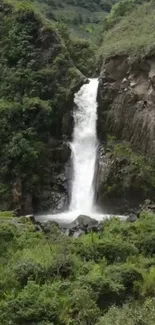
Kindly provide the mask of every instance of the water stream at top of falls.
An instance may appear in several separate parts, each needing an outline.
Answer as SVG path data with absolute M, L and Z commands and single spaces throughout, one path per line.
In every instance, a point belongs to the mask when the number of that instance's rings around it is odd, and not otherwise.
M 96 161 L 97 151 L 97 137 L 96 132 L 97 110 L 97 99 L 96 101 L 98 86 L 98 79 L 90 79 L 88 83 L 82 86 L 78 93 L 75 94 L 74 102 L 75 104 L 73 115 L 74 119 L 74 123 L 73 140 L 71 144 L 72 151 L 73 173 L 72 185 L 71 194 L 70 211 L 78 211 L 82 213 L 91 213 L 94 203 L 94 177 Z

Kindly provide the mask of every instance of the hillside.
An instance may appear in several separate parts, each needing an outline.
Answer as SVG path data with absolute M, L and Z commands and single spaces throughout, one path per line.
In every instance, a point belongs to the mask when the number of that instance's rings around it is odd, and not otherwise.
M 143 2 L 141 5 L 136 3 L 132 6 L 127 5 L 129 1 L 124 1 L 124 10 L 121 16 L 121 6 L 119 2 L 114 8 L 114 9 L 111 13 L 107 18 L 104 25 L 104 32 L 103 45 L 100 50 L 100 54 L 103 59 L 115 55 L 126 55 L 130 56 L 133 60 L 137 58 L 142 58 L 148 55 L 154 54 L 155 44 L 154 40 L 155 38 L 155 5 L 154 1 Z
M 100 24 L 105 15 L 110 12 L 113 5 L 117 0 L 104 0 L 100 1 L 96 0 L 63 0 L 65 1 L 59 0 L 32 0 L 30 2 L 36 10 L 48 19 L 54 21 L 64 23 L 68 26 L 70 32 L 73 37 L 92 38 L 96 30 L 98 30 Z
M 84 76 L 75 67 L 55 25 L 44 20 L 34 12 L 31 6 L 25 2 L 10 4 L 10 2 L 2 1 L 0 7 L 0 124 L 0 209 L 7 209 L 14 208 L 23 212 L 30 212 L 38 207 L 45 209 L 60 201 L 60 192 L 64 194 L 66 201 L 65 179 L 63 185 L 60 179 L 60 174 L 64 174 L 64 162 L 68 157 L 70 151 L 66 145 L 62 143 L 62 138 L 69 137 L 72 131 L 72 121 L 71 112 L 74 92 L 83 82 Z
M 155 149 L 154 145 L 155 141 L 155 115 L 154 111 L 155 95 L 155 41 L 155 5 L 154 1 L 137 3 L 137 1 L 125 1 L 114 6 L 104 24 L 103 43 L 100 49 L 98 57 L 98 63 L 101 68 L 98 98 L 99 105 L 98 110 L 98 134 L 101 141 L 107 142 L 109 138 L 114 140 L 110 145 L 112 148 L 110 157 L 107 152 L 108 167 L 106 172 L 102 167 L 102 174 L 99 192 L 99 202 L 111 213 L 115 206 L 115 212 L 120 213 L 134 209 L 145 199 L 150 198 L 154 200 L 155 186 L 155 168 L 154 163 Z
M 101 1 L 95 0 L 67 0 L 63 1 L 61 0 L 57 1 L 53 0 L 43 1 L 39 0 L 39 3 L 42 7 L 42 9 L 47 18 L 57 20 L 55 21 L 60 21 L 67 24 L 70 30 L 71 34 L 77 36 L 87 38 L 91 37 L 95 31 L 105 15 L 111 10 L 112 6 L 117 0 L 105 0 Z

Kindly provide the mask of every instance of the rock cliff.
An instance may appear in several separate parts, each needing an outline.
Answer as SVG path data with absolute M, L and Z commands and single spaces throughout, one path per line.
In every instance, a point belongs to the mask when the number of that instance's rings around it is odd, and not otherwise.
M 120 151 L 113 155 L 113 150 L 104 157 L 108 171 L 106 167 L 106 177 L 104 168 L 101 168 L 100 180 L 99 201 L 106 201 L 107 193 L 111 198 L 108 202 L 108 206 L 112 203 L 111 210 L 115 209 L 119 212 L 123 212 L 132 206 L 135 207 L 145 198 L 154 193 L 154 177 L 153 172 L 149 183 L 148 179 L 150 165 L 152 164 L 155 152 L 155 61 L 155 56 L 149 56 L 131 63 L 129 56 L 115 56 L 107 59 L 102 67 L 99 86 L 98 97 L 98 133 L 100 141 L 107 143 L 108 135 L 115 137 L 115 147 L 121 146 L 122 141 L 126 141 L 126 150 L 130 145 L 130 155 L 125 151 L 120 155 Z M 137 180 L 138 171 L 135 168 L 135 160 L 134 162 L 135 152 L 137 155 L 136 161 L 141 157 L 145 157 L 145 164 L 141 159 L 140 166 L 149 166 L 147 173 L 141 170 L 139 177 L 142 181 Z M 103 165 L 103 158 L 101 158 L 101 165 Z M 148 183 L 146 186 L 146 177 Z
M 155 57 L 148 57 L 139 62 L 130 63 L 128 57 L 117 56 L 107 60 L 105 63 L 101 73 L 98 98 L 99 102 L 99 107 L 98 112 L 99 116 L 98 121 L 98 130 L 100 139 L 105 139 L 105 134 L 111 134 L 116 136 L 120 140 L 122 139 L 130 142 L 135 149 L 140 151 L 145 154 L 151 156 L 155 154 L 155 108 Z

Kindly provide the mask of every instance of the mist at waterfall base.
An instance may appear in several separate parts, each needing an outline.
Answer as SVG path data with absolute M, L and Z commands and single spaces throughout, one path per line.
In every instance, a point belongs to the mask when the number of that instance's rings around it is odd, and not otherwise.
M 54 214 L 48 214 L 40 216 L 40 218 L 46 221 L 49 220 L 54 220 L 61 223 L 70 223 L 76 219 L 80 215 L 86 215 L 94 218 L 99 221 L 103 220 L 103 218 L 109 216 L 97 212 L 97 208 L 95 205 L 95 171 L 98 147 L 98 143 L 96 131 L 97 113 L 97 101 L 98 79 L 90 79 L 88 83 L 83 85 L 79 91 L 75 94 L 74 101 L 74 112 L 73 110 L 74 124 L 73 139 L 70 145 L 72 152 L 72 163 L 73 169 L 72 173 L 71 196 L 69 210 L 62 213 Z

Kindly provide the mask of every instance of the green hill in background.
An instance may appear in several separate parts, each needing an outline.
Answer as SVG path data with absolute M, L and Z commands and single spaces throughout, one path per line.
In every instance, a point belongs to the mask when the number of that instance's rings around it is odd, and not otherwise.
M 43 1 L 41 0 L 37 0 L 47 18 L 52 19 L 66 23 L 69 27 L 72 35 L 88 38 L 93 34 L 104 17 L 111 9 L 113 5 L 117 0 L 105 0 L 107 1 L 101 0 L 64 0 L 66 1 L 58 0 L 47 0 Z
M 67 24 L 72 35 L 80 37 L 89 38 L 98 30 L 98 26 L 102 21 L 109 11 L 110 13 L 112 6 L 118 1 L 116 0 L 63 0 L 65 1 L 59 0 L 30 0 L 27 2 L 30 2 L 36 10 L 48 19 Z M 14 0 L 10 2 L 18 2 Z M 25 1 L 20 1 L 23 2 Z
M 105 58 L 115 55 L 128 55 L 134 59 L 138 58 L 142 58 L 146 55 L 154 53 L 155 45 L 155 2 L 151 1 L 125 0 L 126 1 L 121 1 L 114 6 L 111 12 L 105 19 L 102 26 L 103 34 L 103 43 L 101 49 L 100 48 L 101 61 Z

